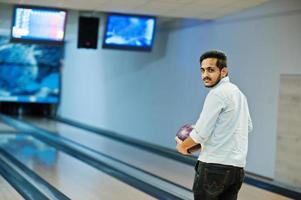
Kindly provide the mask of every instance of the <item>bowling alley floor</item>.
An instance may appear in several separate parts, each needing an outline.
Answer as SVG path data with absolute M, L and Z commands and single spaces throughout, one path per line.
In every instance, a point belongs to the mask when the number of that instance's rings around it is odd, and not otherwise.
M 76 199 L 80 200 L 123 199 L 193 199 L 191 188 L 194 175 L 194 170 L 192 165 L 173 159 L 137 146 L 84 129 L 52 119 L 31 117 L 13 118 L 1 115 L 0 120 L 0 200 L 35 199 Z M 273 200 L 292 199 L 287 197 L 244 183 L 237 199 L 244 200 L 258 199 Z

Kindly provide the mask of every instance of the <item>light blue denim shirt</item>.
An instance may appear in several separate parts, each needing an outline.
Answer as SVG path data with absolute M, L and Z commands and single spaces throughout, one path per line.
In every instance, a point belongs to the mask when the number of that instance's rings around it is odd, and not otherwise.
M 253 129 L 248 106 L 247 100 L 244 94 L 240 91 L 238 87 L 230 82 L 229 77 L 225 77 L 214 87 L 209 92 L 205 100 L 201 114 L 195 125 L 193 130 L 190 134 L 191 138 L 196 142 L 202 144 L 202 150 L 198 158 L 202 162 L 223 164 L 241 167 L 245 167 L 248 147 L 248 134 Z

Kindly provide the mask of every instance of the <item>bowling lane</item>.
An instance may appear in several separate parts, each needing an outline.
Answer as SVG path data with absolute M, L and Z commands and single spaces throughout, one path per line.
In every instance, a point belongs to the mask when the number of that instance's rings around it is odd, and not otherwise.
M 0 122 L 0 134 L 3 132 L 11 132 L 16 131 L 16 129 L 5 124 L 1 121 Z
M 0 192 L 1 200 L 24 200 L 24 198 L 9 184 L 1 175 L 0 178 Z
M 72 140 L 88 146 L 115 157 L 126 162 L 162 177 L 177 183 L 190 189 L 193 179 L 194 171 L 193 167 L 185 164 L 150 153 L 144 151 L 130 146 L 84 130 L 67 125 L 66 124 L 47 119 L 26 118 L 26 122 L 33 123 L 37 126 L 52 131 L 60 132 L 59 134 Z M 239 199 L 244 200 L 256 199 L 275 200 L 281 199 L 285 200 L 291 199 L 281 195 L 264 190 L 244 183 L 239 194 Z
M 238 199 L 241 200 L 292 200 L 292 199 L 275 193 L 271 192 L 255 187 L 248 184 L 243 184 L 241 189 L 238 195 Z
M 0 144 L 7 152 L 40 176 L 67 196 L 72 199 L 84 200 L 93 200 L 104 199 L 108 200 L 121 199 L 154 199 L 154 198 L 106 174 L 101 172 L 94 168 L 70 156 L 53 148 L 42 142 L 35 139 L 30 136 L 21 134 L 18 135 L 8 134 L 5 139 L 2 135 Z
M 171 159 L 139 149 L 121 142 L 104 137 L 69 125 L 52 120 L 39 118 L 26 117 L 22 119 L 39 127 L 47 130 L 52 131 L 58 132 L 59 135 L 94 149 L 98 151 L 111 156 L 134 166 L 164 178 L 185 187 L 190 189 L 192 186 L 192 182 L 194 175 L 194 171 L 193 167 Z

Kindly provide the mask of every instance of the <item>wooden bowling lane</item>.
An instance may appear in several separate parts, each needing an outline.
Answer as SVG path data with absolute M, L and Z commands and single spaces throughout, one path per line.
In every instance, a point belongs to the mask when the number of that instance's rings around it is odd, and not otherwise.
M 13 156 L 18 160 L 40 176 L 67 196 L 72 199 L 79 200 L 85 199 L 86 200 L 93 200 L 104 199 L 108 200 L 121 199 L 154 199 L 154 198 L 108 175 L 103 173 L 92 167 L 84 163 L 41 142 L 31 137 L 29 137 L 22 140 L 19 137 L 17 141 L 10 140 L 10 144 L 6 145 L 2 144 L 8 153 Z
M 276 194 L 272 192 L 261 189 L 248 184 L 243 184 L 243 185 L 239 193 L 238 198 L 240 200 L 278 200 L 290 200 L 292 199 L 281 195 Z
M 3 133 L 11 132 L 16 131 L 16 129 L 12 127 L 7 125 L 1 121 L 0 122 L 0 134 Z
M 51 120 L 47 119 L 27 118 L 23 120 L 25 120 L 30 123 L 32 123 L 39 127 L 54 131 L 60 132 L 60 135 L 76 141 L 80 141 L 80 143 L 93 146 L 105 153 L 108 152 L 111 156 L 115 155 L 120 156 L 117 158 L 126 161 L 130 161 L 131 164 L 136 165 L 140 168 L 144 169 L 167 179 L 175 182 L 186 187 L 190 187 L 192 183 L 193 179 L 194 172 L 193 167 L 166 158 L 164 159 L 160 156 L 156 155 L 146 152 L 145 157 L 136 155 L 135 152 L 143 151 L 134 147 L 132 151 L 131 149 L 123 148 L 123 145 L 119 146 L 117 142 L 104 137 L 99 136 L 81 129 L 75 128 L 71 126 Z M 275 193 L 274 193 L 252 186 L 248 184 L 243 184 L 242 188 L 239 194 L 239 200 L 263 199 L 266 200 L 286 200 L 291 199 Z M 102 138 L 101 140 L 96 138 Z
M 3 200 L 24 200 L 24 198 L 9 184 L 1 175 L 0 178 L 0 199 Z
M 95 134 L 69 125 L 52 120 L 43 118 L 31 118 L 27 117 L 22 119 L 26 121 L 33 124 L 41 128 L 56 132 L 61 136 L 65 137 L 71 140 L 79 143 L 94 149 L 98 151 L 118 159 L 134 166 L 171 181 L 189 189 L 192 187 L 192 182 L 194 175 L 194 171 L 193 167 L 171 159 L 136 148 L 130 145 Z

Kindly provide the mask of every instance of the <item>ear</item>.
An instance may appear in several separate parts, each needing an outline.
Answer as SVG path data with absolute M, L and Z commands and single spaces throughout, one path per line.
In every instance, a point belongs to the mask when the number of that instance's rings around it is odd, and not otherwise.
M 229 68 L 226 67 L 222 68 L 221 73 L 222 78 L 226 77 L 228 74 L 228 69 Z

